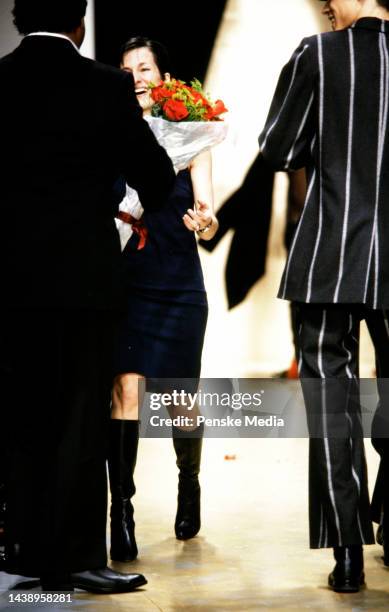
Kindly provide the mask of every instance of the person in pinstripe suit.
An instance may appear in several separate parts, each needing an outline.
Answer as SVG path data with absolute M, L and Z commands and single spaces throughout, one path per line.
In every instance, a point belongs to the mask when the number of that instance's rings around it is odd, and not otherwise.
M 364 583 L 362 545 L 375 543 L 371 520 L 358 391 L 359 322 L 366 320 L 376 351 L 379 376 L 389 377 L 389 324 L 389 241 L 384 239 L 389 231 L 389 151 L 388 130 L 389 94 L 389 0 L 328 0 L 323 11 L 331 20 L 334 31 L 304 39 L 282 71 L 264 129 L 259 138 L 260 149 L 266 160 L 279 170 L 306 168 L 308 188 L 305 204 L 289 253 L 278 296 L 295 303 L 298 314 L 300 357 L 299 364 L 310 432 L 310 544 L 312 548 L 333 547 L 336 564 L 328 583 L 337 592 L 356 592 Z M 385 418 L 384 393 L 375 422 L 375 431 L 380 431 Z M 383 467 L 389 460 L 387 439 L 378 445 Z

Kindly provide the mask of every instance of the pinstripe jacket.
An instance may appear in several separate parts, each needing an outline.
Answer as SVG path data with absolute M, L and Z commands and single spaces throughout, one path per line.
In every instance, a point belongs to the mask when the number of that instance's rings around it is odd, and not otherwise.
M 281 73 L 264 130 L 259 139 L 260 147 L 265 158 L 277 169 L 297 169 L 305 166 L 307 170 L 308 189 L 304 209 L 289 253 L 278 296 L 285 299 L 309 303 L 345 303 L 364 304 L 373 308 L 389 308 L 389 148 L 388 131 L 389 81 L 389 22 L 370 17 L 360 19 L 348 29 L 305 38 Z

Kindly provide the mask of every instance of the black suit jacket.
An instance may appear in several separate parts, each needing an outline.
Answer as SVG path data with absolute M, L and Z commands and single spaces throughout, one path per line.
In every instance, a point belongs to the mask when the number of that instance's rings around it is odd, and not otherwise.
M 4 306 L 15 308 L 116 308 L 120 294 L 120 245 L 114 222 L 113 184 L 121 174 L 138 192 L 145 209 L 158 208 L 164 203 L 175 177 L 170 160 L 163 148 L 159 146 L 145 121 L 135 96 L 132 76 L 82 57 L 68 40 L 44 36 L 26 37 L 15 51 L 0 61 L 0 128 L 3 156 L 0 168 L 0 271 Z
M 348 303 L 365 304 L 374 308 L 389 308 L 389 302 L 389 154 L 388 128 L 389 94 L 389 22 L 372 18 L 363 18 L 346 30 L 322 34 L 304 39 L 281 74 L 265 128 L 259 139 L 263 156 L 277 169 L 307 168 L 308 191 L 304 209 L 291 246 L 278 297 L 309 303 Z

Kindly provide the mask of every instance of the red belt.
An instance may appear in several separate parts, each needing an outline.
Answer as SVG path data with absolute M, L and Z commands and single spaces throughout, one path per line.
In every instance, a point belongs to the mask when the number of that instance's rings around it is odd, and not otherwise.
M 142 219 L 143 218 L 137 219 L 130 214 L 126 212 L 119 210 L 117 214 L 115 215 L 117 219 L 121 220 L 122 222 L 127 223 L 131 225 L 133 230 L 139 237 L 139 242 L 137 247 L 137 251 L 143 249 L 146 243 L 148 235 L 148 230 Z

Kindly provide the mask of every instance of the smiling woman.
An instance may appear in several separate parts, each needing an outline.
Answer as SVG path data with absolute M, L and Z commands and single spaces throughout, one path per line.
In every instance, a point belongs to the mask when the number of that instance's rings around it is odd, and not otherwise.
M 150 115 L 154 102 L 151 97 L 150 93 L 149 84 L 153 83 L 157 84 L 161 79 L 168 81 L 170 77 L 169 59 L 166 51 L 164 47 L 156 41 L 151 42 L 145 38 L 134 43 L 134 38 L 123 46 L 121 67 L 125 71 L 132 73 L 135 84 L 135 91 L 139 102 L 143 110 L 144 114 Z M 144 44 L 141 47 L 133 46 L 140 43 Z
M 213 211 L 212 164 L 210 149 L 203 149 L 181 168 L 163 211 L 150 214 L 145 211 L 127 221 L 133 227 L 133 233 L 125 244 L 123 255 L 128 300 L 126 316 L 120 327 L 117 345 L 116 375 L 112 396 L 112 411 L 109 468 L 112 501 L 111 510 L 111 558 L 116 561 L 131 561 L 139 554 L 135 538 L 134 511 L 131 500 L 135 492 L 133 474 L 135 466 L 139 431 L 138 404 L 142 404 L 142 390 L 145 379 L 186 379 L 190 390 L 197 387 L 200 374 L 202 350 L 208 312 L 207 300 L 195 233 L 207 240 L 217 232 L 218 223 Z M 200 529 L 200 487 L 198 479 L 201 455 L 203 425 L 197 425 L 198 408 L 194 407 L 192 423 L 184 423 L 188 437 L 183 438 L 183 428 L 173 420 L 173 443 L 179 469 L 178 503 L 175 524 L 176 539 L 185 540 L 194 537 Z M 121 68 L 133 75 L 136 95 L 145 115 L 150 115 L 154 103 L 149 86 L 165 80 L 167 88 L 177 82 L 170 78 L 168 56 L 163 46 L 155 41 L 139 36 L 130 39 L 123 47 Z M 171 410 L 178 423 L 186 407 L 181 404 Z M 172 383 L 164 382 L 168 389 Z M 143 241 L 139 236 L 142 231 Z

